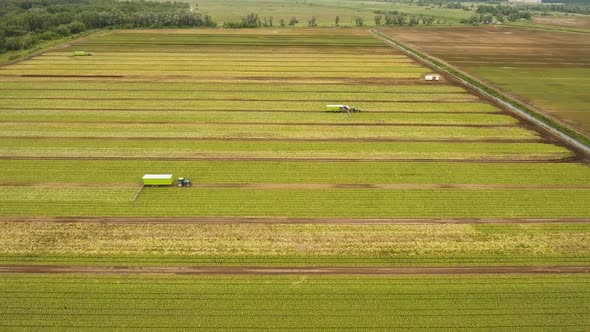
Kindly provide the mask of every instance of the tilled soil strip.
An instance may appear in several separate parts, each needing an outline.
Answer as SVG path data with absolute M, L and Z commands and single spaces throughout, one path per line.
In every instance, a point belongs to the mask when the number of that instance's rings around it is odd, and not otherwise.
M 358 219 L 336 218 L 301 218 L 279 217 L 0 217 L 0 222 L 21 222 L 28 223 L 32 222 L 47 223 L 87 223 L 118 224 L 322 224 L 345 225 L 417 225 L 440 224 L 559 224 L 563 223 L 574 224 L 590 224 L 590 218 L 538 218 L 488 219 L 451 218 L 435 219 Z
M 185 112 L 189 113 L 196 112 L 247 112 L 270 113 L 304 113 L 325 114 L 328 112 L 316 110 L 311 110 L 307 111 L 303 110 L 277 110 L 261 109 L 257 110 L 247 109 L 172 109 L 120 109 L 98 108 L 64 108 L 60 107 L 40 108 L 31 108 L 27 107 L 17 108 L 16 107 L 4 108 L 0 107 L 1 110 L 49 111 L 55 110 L 62 111 L 110 111 L 133 112 Z M 506 114 L 499 111 L 418 111 L 392 111 L 374 110 L 369 112 L 373 114 L 445 114 Z M 346 115 L 343 112 L 342 115 Z
M 508 159 L 489 159 L 483 158 L 479 159 L 467 158 L 450 159 L 438 158 L 429 159 L 413 158 L 386 158 L 382 159 L 378 158 L 298 158 L 278 157 L 274 158 L 264 157 L 157 157 L 109 156 L 105 157 L 97 156 L 88 157 L 74 156 L 7 156 L 0 156 L 0 160 L 103 160 L 112 161 L 125 160 L 158 161 L 241 161 L 286 162 L 385 162 L 389 163 L 396 162 L 424 162 L 467 163 L 570 163 L 587 162 L 575 156 L 570 157 L 549 159 L 520 159 L 516 158 Z
M 201 188 L 214 189 L 306 189 L 590 189 L 590 184 L 557 185 L 553 184 L 532 184 L 528 185 L 516 184 L 405 184 L 401 183 L 387 184 L 359 184 L 351 183 L 347 184 L 281 183 L 193 183 L 192 187 L 179 189 L 182 190 L 192 190 Z M 0 187 L 32 187 L 55 188 L 94 188 L 98 187 L 107 188 L 130 188 L 137 187 L 138 183 L 128 182 L 35 182 L 13 181 L 0 182 Z
M 5 265 L 0 267 L 0 274 L 19 273 L 46 274 L 121 274 L 125 275 L 129 274 L 202 275 L 226 275 L 231 274 L 254 275 L 299 275 L 303 274 L 312 275 L 437 275 L 460 274 L 557 274 L 590 273 L 590 266 L 503 266 L 481 267 L 398 267 L 394 268 L 384 267 L 365 268 L 351 267 L 315 268 L 267 267 L 157 267 L 101 266 L 77 266 L 45 265 L 36 266 L 32 265 Z
M 0 136 L 0 139 L 44 140 L 52 140 L 72 139 L 79 140 L 144 140 L 203 141 L 235 141 L 244 142 L 248 141 L 263 142 L 412 142 L 435 143 L 544 143 L 548 141 L 538 138 L 524 139 L 502 138 L 476 138 L 470 139 L 461 138 L 429 139 L 405 138 L 365 138 L 361 137 L 357 138 L 342 137 L 328 138 L 286 138 L 242 137 L 238 138 L 226 137 L 185 137 L 181 136 L 175 137 L 147 136 L 45 136 Z

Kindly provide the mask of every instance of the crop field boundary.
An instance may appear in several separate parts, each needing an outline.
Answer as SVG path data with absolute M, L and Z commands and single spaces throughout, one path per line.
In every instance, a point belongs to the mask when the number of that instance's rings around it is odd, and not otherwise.
M 480 267 L 369 267 L 365 268 L 359 267 L 296 268 L 288 267 L 283 268 L 277 267 L 140 267 L 118 266 L 72 266 L 50 265 L 0 265 L 0 274 L 22 273 L 33 274 L 129 274 L 166 275 L 233 275 L 237 274 L 244 275 L 435 275 L 480 274 L 572 274 L 577 273 L 581 274 L 590 273 L 590 266 L 502 266 Z
M 578 159 L 574 157 L 563 157 L 549 158 L 540 160 L 532 159 L 514 159 L 460 158 L 451 159 L 437 158 L 428 159 L 414 158 L 314 158 L 264 157 L 158 157 L 128 157 L 118 156 L 108 157 L 95 156 L 91 157 L 75 156 L 0 156 L 0 160 L 71 160 L 76 161 L 80 160 L 109 161 L 123 160 L 154 161 L 250 161 L 254 162 L 258 161 L 279 162 L 380 162 L 389 163 L 396 162 L 430 162 L 479 163 L 537 163 L 541 161 L 544 163 L 579 163 Z M 472 143 L 476 141 L 468 141 Z
M 537 111 L 532 110 L 495 89 L 488 86 L 441 60 L 435 59 L 420 52 L 376 30 L 370 29 L 370 33 L 374 36 L 395 47 L 414 58 L 418 59 L 430 67 L 445 73 L 481 94 L 487 97 L 536 125 L 541 129 L 558 138 L 576 150 L 582 152 L 586 157 L 590 156 L 590 139 L 574 130 L 556 121 L 549 118 Z
M 0 222 L 16 222 L 27 223 L 33 222 L 46 223 L 91 223 L 114 224 L 329 224 L 372 225 L 384 224 L 401 225 L 442 224 L 559 224 L 563 223 L 576 224 L 590 224 L 590 218 L 515 218 L 505 219 L 497 218 L 493 219 L 451 218 L 434 219 L 430 218 L 364 219 L 358 218 L 302 218 L 280 217 L 161 217 L 0 217 Z

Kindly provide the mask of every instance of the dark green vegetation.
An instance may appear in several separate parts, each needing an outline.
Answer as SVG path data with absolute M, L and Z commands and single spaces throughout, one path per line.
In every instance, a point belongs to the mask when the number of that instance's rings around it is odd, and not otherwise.
M 0 223 L 0 240 L 4 245 L 0 250 L 0 264 L 99 266 L 264 266 L 328 267 L 332 266 L 365 267 L 450 266 L 548 266 L 585 265 L 590 259 L 590 224 L 499 224 L 477 225 L 372 225 L 297 224 L 293 225 L 279 224 L 128 224 L 124 225 L 87 223 L 81 224 L 21 223 Z
M 190 4 L 181 2 L 133 1 L 99 0 L 3 0 L 0 6 L 0 53 L 32 48 L 39 43 L 79 34 L 87 30 L 110 28 L 152 28 L 175 27 L 212 27 L 216 25 L 209 16 L 193 12 Z
M 507 331 L 521 330 L 534 331 L 580 331 L 590 327 L 590 286 L 588 277 L 583 275 L 439 276 L 312 276 L 234 276 L 212 277 L 172 276 L 99 276 L 59 275 L 1 275 L 0 280 L 2 328 L 44 328 L 98 330 L 133 327 L 150 329 L 154 328 L 245 331 L 267 329 L 286 331 L 303 329 L 307 331 L 457 329 Z

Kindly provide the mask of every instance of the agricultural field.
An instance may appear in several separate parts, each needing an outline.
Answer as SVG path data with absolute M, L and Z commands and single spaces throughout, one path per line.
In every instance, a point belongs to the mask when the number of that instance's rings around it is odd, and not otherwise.
M 587 304 L 589 280 L 583 272 L 590 272 L 590 169 L 585 155 L 448 78 L 429 83 L 422 78 L 431 70 L 361 29 L 287 29 L 219 30 L 120 30 L 103 32 L 51 49 L 35 57 L 0 68 L 0 244 L 1 327 L 86 329 L 169 328 L 213 330 L 343 330 L 442 329 L 499 330 L 582 330 L 590 326 Z M 150 172 L 191 178 L 192 187 L 141 187 L 140 178 Z M 326 104 L 345 104 L 363 109 L 360 113 L 327 113 Z M 77 50 L 92 52 L 93 56 L 73 57 Z
M 249 13 L 257 13 L 261 17 L 273 17 L 274 26 L 280 26 L 280 19 L 284 19 L 288 23 L 292 17 L 298 18 L 295 27 L 306 27 L 310 18 L 315 16 L 318 26 L 334 27 L 336 15 L 340 18 L 338 25 L 344 27 L 355 26 L 355 17 L 363 17 L 365 26 L 375 26 L 374 20 L 375 12 L 400 11 L 412 15 L 417 15 L 433 16 L 437 18 L 439 24 L 457 24 L 461 19 L 469 17 L 474 12 L 455 9 L 442 8 L 434 4 L 426 6 L 410 3 L 375 1 L 343 0 L 324 0 L 302 1 L 272 0 L 202 0 L 197 3 L 199 10 L 212 16 L 221 23 L 226 22 L 239 22 L 241 18 Z M 191 0 L 184 0 L 184 2 L 194 2 Z
M 0 275 L 1 328 L 101 330 L 133 328 L 249 331 L 262 329 L 288 331 L 365 330 L 401 330 L 450 329 L 512 331 L 516 329 L 532 331 L 584 331 L 590 324 L 588 278 L 582 275 L 572 275 L 407 276 L 200 276 L 196 282 L 194 276 L 99 276 L 77 275 L 28 275 Z
M 579 161 L 579 154 L 491 103 L 451 82 L 426 83 L 421 77 L 431 71 L 362 30 L 319 29 L 245 31 L 213 30 L 119 31 L 101 33 L 0 69 L 1 108 L 0 159 L 4 170 L 0 187 L 3 217 L 176 217 L 199 216 L 203 217 L 366 218 L 582 218 L 590 216 L 590 206 L 584 203 L 588 191 L 588 167 Z M 175 188 L 147 188 L 133 201 L 142 174 L 174 171 L 177 176 L 190 176 L 197 186 L 186 190 Z M 325 104 L 344 102 L 364 110 L 353 115 L 325 113 Z M 72 57 L 72 51 L 82 49 L 95 54 L 88 57 Z
M 0 250 L 0 264 L 8 265 L 131 266 L 176 267 L 181 266 L 254 267 L 326 267 L 337 266 L 360 267 L 417 267 L 540 266 L 573 266 L 586 264 L 590 258 L 590 227 L 586 224 L 484 224 L 440 225 L 336 224 L 332 223 L 314 224 L 226 224 L 212 222 L 208 224 L 96 224 L 90 223 L 61 225 L 37 223 L 0 223 L 0 239 L 5 245 Z M 29 241 L 21 240 L 30 233 Z
M 470 74 L 483 79 L 511 95 L 570 126 L 587 136 L 590 136 L 590 115 L 586 109 L 589 101 L 587 92 L 590 88 L 590 42 L 586 33 L 570 33 L 496 26 L 496 27 L 462 28 L 430 28 L 422 29 L 386 30 L 390 35 L 399 40 L 440 59 Z
M 586 15 L 554 15 L 552 16 L 541 16 L 533 18 L 533 23 L 538 26 L 547 27 L 566 28 L 567 30 L 579 32 L 583 32 L 590 33 L 590 16 Z

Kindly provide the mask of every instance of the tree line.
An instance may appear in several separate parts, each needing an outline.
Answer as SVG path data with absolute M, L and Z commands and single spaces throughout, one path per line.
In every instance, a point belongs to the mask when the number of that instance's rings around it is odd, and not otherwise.
M 519 20 L 529 20 L 532 18 L 532 14 L 527 10 L 523 10 L 515 6 L 503 5 L 479 5 L 476 10 L 476 14 L 472 15 L 470 18 L 461 20 L 461 23 L 475 24 L 490 24 L 498 22 L 502 23 L 505 22 L 513 22 Z
M 210 16 L 202 15 L 191 8 L 188 3 L 174 2 L 98 0 L 2 0 L 0 4 L 0 53 L 13 50 L 29 49 L 42 42 L 78 34 L 88 30 L 110 28 L 153 28 L 176 27 L 180 28 L 197 27 L 213 27 L 217 25 Z
M 375 26 L 413 26 L 421 24 L 428 25 L 432 25 L 436 20 L 433 16 L 415 15 L 410 15 L 396 11 L 382 12 L 384 11 L 375 11 L 376 15 L 372 18 Z M 225 22 L 223 27 L 236 29 L 243 28 L 273 27 L 276 21 L 272 16 L 261 16 L 255 13 L 251 13 L 241 17 L 241 21 L 237 22 Z M 293 26 L 299 23 L 298 17 L 292 17 L 287 19 L 281 18 L 278 21 L 278 26 L 284 27 L 289 26 Z M 366 22 L 364 16 L 355 16 L 353 19 L 354 26 L 361 27 L 365 26 Z M 307 27 L 318 27 L 318 22 L 317 17 L 313 16 L 307 19 Z M 334 26 L 339 26 L 341 21 L 340 16 L 335 16 L 334 21 Z

